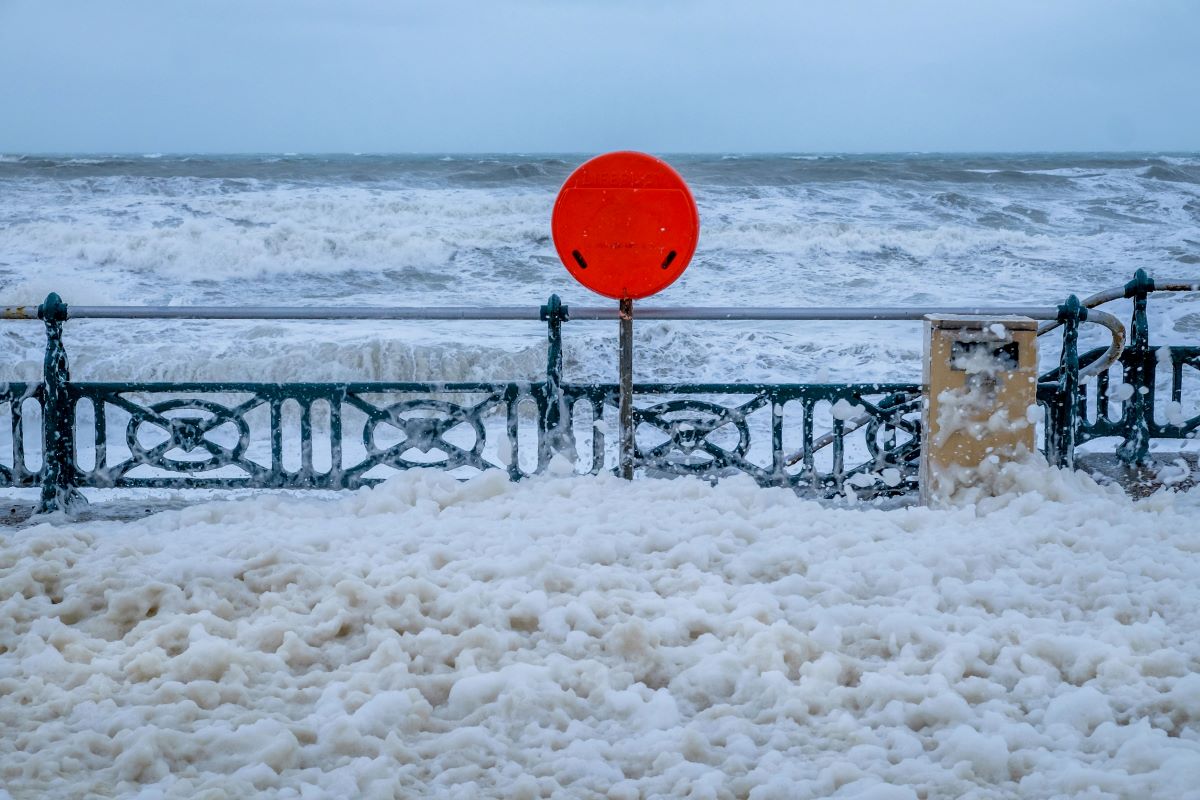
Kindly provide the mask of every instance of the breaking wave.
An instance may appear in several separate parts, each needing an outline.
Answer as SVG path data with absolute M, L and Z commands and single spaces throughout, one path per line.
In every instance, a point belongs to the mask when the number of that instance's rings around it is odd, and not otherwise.
M 557 187 L 582 158 L 577 156 L 120 156 L 0 156 L 0 303 L 37 304 L 52 289 L 74 304 L 534 305 L 554 291 L 574 306 L 604 303 L 570 281 L 555 256 L 548 223 Z M 693 186 L 701 210 L 702 238 L 692 267 L 655 305 L 854 305 L 1060 302 L 1069 291 L 1084 294 L 1126 281 L 1135 268 L 1186 278 L 1200 261 L 1200 159 L 1193 155 L 868 156 L 739 154 L 732 156 L 669 156 Z M 442 379 L 533 376 L 542 368 L 538 325 L 517 336 L 483 323 L 457 325 L 414 342 L 411 328 L 356 324 L 313 329 L 280 324 L 280 335 L 257 339 L 244 361 L 279 379 L 317 375 L 406 380 L 423 376 L 423 364 L 445 371 Z M 836 326 L 638 326 L 646 374 L 704 379 L 730 376 L 795 379 L 826 367 L 838 375 L 909 376 L 919 336 L 871 323 Z M 195 374 L 189 346 L 163 346 L 178 329 L 150 323 L 116 330 L 103 345 L 121 344 L 120 357 L 73 344 L 83 375 L 105 363 L 115 371 L 173 380 L 176 361 Z M 570 325 L 567 365 L 580 376 L 606 376 L 612 365 L 608 328 Z M 214 374 L 242 363 L 228 355 L 236 334 L 218 327 L 203 348 Z M 1179 314 L 1166 299 L 1157 303 L 1168 337 Z M 31 328 L 11 334 L 36 349 L 40 332 Z M 439 360 L 439 347 L 460 353 Z

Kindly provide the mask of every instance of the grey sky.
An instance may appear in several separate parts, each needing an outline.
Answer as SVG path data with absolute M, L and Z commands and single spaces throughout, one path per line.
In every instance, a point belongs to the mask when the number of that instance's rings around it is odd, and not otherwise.
M 1051 0 L 860 2 L 557 0 L 458 2 L 254 0 L 69 2 L 0 0 L 0 151 L 178 152 L 183 151 L 595 151 L 625 147 L 656 151 L 1200 150 L 1200 3 L 1195 0 Z

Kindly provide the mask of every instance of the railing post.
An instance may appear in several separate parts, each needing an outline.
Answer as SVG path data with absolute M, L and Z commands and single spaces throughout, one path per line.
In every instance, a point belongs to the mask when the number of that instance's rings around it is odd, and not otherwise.
M 86 499 L 75 489 L 74 450 L 74 416 L 69 388 L 69 372 L 67 356 L 62 338 L 63 323 L 68 319 L 68 307 L 56 293 L 50 293 L 37 312 L 46 326 L 47 342 L 44 364 L 43 449 L 43 468 L 42 491 L 39 513 L 47 513 L 71 508 L 86 503 Z
M 563 362 L 562 349 L 562 323 L 568 319 L 568 307 L 562 303 L 558 295 L 552 294 L 540 310 L 540 320 L 547 322 L 546 403 L 542 422 L 544 434 L 539 460 L 539 470 L 546 466 L 557 451 L 574 460 L 575 454 L 573 437 L 571 433 L 571 417 L 561 390 Z
M 618 451 L 619 474 L 626 480 L 632 480 L 634 476 L 636 456 L 636 435 L 634 423 L 633 396 L 633 298 L 622 298 L 619 302 L 619 425 L 620 437 Z
M 1122 425 L 1125 430 L 1125 437 L 1116 450 L 1117 457 L 1126 464 L 1141 464 L 1147 460 L 1149 452 L 1150 424 L 1156 367 L 1149 346 L 1147 295 L 1155 289 L 1154 282 L 1143 269 L 1138 269 L 1133 278 L 1125 287 L 1125 297 L 1134 299 L 1130 344 L 1125 350 L 1123 376 L 1124 383 L 1132 388 L 1132 394 L 1122 403 Z
M 1075 295 L 1071 295 L 1065 303 L 1059 306 L 1058 320 L 1063 322 L 1063 342 L 1057 390 L 1048 417 L 1049 432 L 1047 457 L 1054 466 L 1074 469 L 1076 436 L 1078 429 L 1078 414 L 1080 398 L 1078 343 L 1078 325 L 1087 319 L 1088 309 L 1083 306 Z

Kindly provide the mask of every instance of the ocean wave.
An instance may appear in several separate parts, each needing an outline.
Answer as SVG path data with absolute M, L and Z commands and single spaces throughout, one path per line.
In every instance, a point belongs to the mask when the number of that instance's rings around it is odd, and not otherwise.
M 149 203 L 135 196 L 118 203 L 104 200 L 79 207 L 64 217 L 63 209 L 51 204 L 45 217 L 11 224 L 0 252 L 9 258 L 86 265 L 109 271 L 149 271 L 190 280 L 241 277 L 257 274 L 342 271 L 352 266 L 365 271 L 450 264 L 458 253 L 504 247 L 528 248 L 530 243 L 549 242 L 542 217 L 548 219 L 552 197 L 539 194 L 499 194 L 482 191 L 419 191 L 376 193 L 366 190 L 345 189 L 329 191 L 258 191 L 249 196 L 242 192 L 187 196 L 186 202 Z M 116 210 L 132 212 L 127 216 L 113 217 Z
M 53 289 L 72 304 L 329 305 L 540 305 L 552 291 L 574 306 L 608 304 L 572 281 L 556 256 L 548 224 L 558 183 L 577 161 L 572 157 L 283 157 L 273 154 L 242 158 L 196 155 L 65 165 L 72 156 L 18 158 L 0 165 L 0 303 L 37 304 Z M 1124 284 L 1138 266 L 1158 275 L 1184 272 L 1200 253 L 1192 240 L 1200 208 L 1194 185 L 1142 174 L 1152 170 L 1196 170 L 1155 157 L 1069 156 L 888 157 L 743 155 L 734 160 L 708 156 L 671 157 L 692 183 L 701 212 L 701 239 L 693 264 L 678 282 L 648 303 L 666 305 L 864 305 L 1061 302 L 1067 296 Z M 113 326 L 72 322 L 68 329 L 74 374 L 169 380 L 251 377 L 274 380 L 315 378 L 371 380 L 535 378 L 544 368 L 544 328 L 533 324 L 512 335 L 501 325 L 264 325 L 239 328 L 205 324 Z M 798 380 L 821 372 L 842 381 L 911 375 L 919 359 L 919 330 L 881 325 L 732 325 L 643 323 L 637 324 L 639 376 L 711 379 Z M 566 346 L 567 371 L 577 380 L 612 379 L 615 325 L 571 323 Z M 41 364 L 41 327 L 14 323 L 13 331 L 28 347 L 19 360 L 36 376 Z M 1153 302 L 1154 314 L 1172 306 L 1167 298 Z M 1165 339 L 1183 335 L 1166 325 Z
M 541 184 L 545 178 L 552 178 L 556 181 L 564 180 L 569 174 L 573 165 L 569 162 L 559 159 L 545 159 L 537 161 L 524 161 L 515 163 L 495 162 L 479 162 L 454 172 L 447 177 L 448 181 L 466 184 L 508 185 L 532 182 Z
M 974 225 L 939 225 L 917 228 L 905 228 L 859 221 L 816 222 L 804 217 L 787 217 L 764 214 L 755 218 L 719 221 L 704 229 L 709 241 L 718 240 L 720 248 L 771 254 L 790 254 L 799 257 L 818 254 L 853 256 L 883 253 L 902 254 L 916 258 L 946 257 L 1005 248 L 1011 252 L 1038 248 L 1045 244 L 1043 236 L 1020 231 L 991 229 Z
M 476 298 L 476 302 L 541 302 L 550 291 L 585 293 L 570 282 L 555 256 L 548 223 L 554 192 L 531 188 L 385 190 L 349 187 L 244 188 L 205 183 L 205 192 L 153 196 L 139 190 L 95 195 L 21 193 L 12 206 L 0 201 L 0 290 L 12 303 L 39 300 L 47 289 L 103 283 L 114 301 L 208 303 L 268 291 L 280 302 L 328 301 L 421 304 Z M 823 283 L 834 296 L 865 296 L 857 281 L 879 282 L 866 296 L 885 298 L 888 287 L 912 285 L 918 270 L 940 282 L 939 295 L 949 296 L 968 287 L 1009 290 L 1007 273 L 1023 262 L 1038 265 L 1030 287 L 1047 292 L 1064 279 L 1066 265 L 1098 262 L 1113 266 L 1093 273 L 1093 281 L 1128 280 L 1127 272 L 1160 254 L 1173 261 L 1177 239 L 1167 233 L 1193 217 L 1179 200 L 1140 209 L 1081 207 L 1035 197 L 1023 203 L 967 191 L 915 193 L 700 189 L 702 232 L 695 264 L 670 292 L 682 302 L 730 290 L 769 302 L 798 302 L 811 284 Z M 4 263 L 26 266 L 40 278 L 37 296 L 13 297 L 22 284 L 2 275 Z M 1163 222 L 1162 232 L 1122 229 L 1136 213 Z
M 485 297 L 503 286 L 509 296 L 538 297 L 566 278 L 554 253 L 547 222 L 553 197 L 549 194 L 435 193 L 304 195 L 280 191 L 263 196 L 196 197 L 153 210 L 107 207 L 68 219 L 38 219 L 10 225 L 11 241 L 0 245 L 0 261 L 37 264 L 42 280 L 55 275 L 68 287 L 89 276 L 107 275 L 114 289 L 128 297 L 183 294 L 197 300 L 235 293 L 243 280 L 269 281 L 270 276 L 303 276 L 304 282 L 277 286 L 283 296 L 295 297 L 317 290 L 323 297 L 408 296 L 436 301 L 457 291 Z M 960 223 L 906 227 L 860 221 L 814 221 L 803 208 L 764 202 L 727 215 L 707 214 L 697 261 L 725 280 L 733 264 L 766 269 L 772 287 L 789 279 L 783 262 L 812 263 L 826 276 L 840 266 L 848 275 L 865 267 L 872 270 L 903 269 L 924 262 L 948 263 L 1045 253 L 1062 248 L 1051 232 L 1026 232 L 1027 217 L 1007 214 L 1021 224 L 1007 227 Z
M 432 322 L 141 321 L 121 322 L 76 320 L 67 327 L 73 379 L 84 381 L 255 381 L 278 382 L 327 381 L 452 381 L 543 380 L 546 368 L 545 329 L 540 323 Z M 851 381 L 920 379 L 921 327 L 913 323 L 795 323 L 791 324 L 670 322 L 644 320 L 635 326 L 638 380 L 726 380 L 732 375 L 743 381 Z M 564 329 L 564 378 L 570 382 L 615 382 L 616 324 L 569 323 Z M 8 380 L 39 380 L 45 337 L 39 324 L 10 327 Z
M 1184 165 L 1169 166 L 1161 165 L 1155 165 L 1147 168 L 1141 173 L 1142 177 L 1158 180 L 1194 184 L 1200 183 L 1200 169 L 1190 169 Z

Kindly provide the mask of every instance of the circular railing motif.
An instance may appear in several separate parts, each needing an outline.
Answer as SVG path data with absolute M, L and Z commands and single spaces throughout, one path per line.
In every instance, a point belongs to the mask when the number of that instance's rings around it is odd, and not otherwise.
M 653 462 L 653 466 L 677 472 L 701 474 L 715 467 L 727 466 L 731 458 L 744 459 L 751 445 L 751 434 L 744 415 L 735 410 L 711 402 L 696 400 L 673 400 L 636 411 L 637 422 L 649 424 L 667 436 L 666 440 L 652 447 L 637 449 L 643 463 Z M 709 438 L 727 425 L 732 425 L 738 438 L 737 444 L 731 449 L 723 447 Z
M 249 427 L 240 413 L 218 403 L 196 399 L 172 399 L 132 410 L 126 430 L 126 442 L 135 460 L 152 467 L 187 473 L 200 472 L 225 466 L 241 461 L 250 442 Z M 232 447 L 226 447 L 208 437 L 209 432 L 227 423 L 233 425 L 238 435 L 237 443 Z M 138 440 L 144 426 L 152 426 L 161 430 L 168 436 L 167 440 L 147 448 Z M 208 458 L 182 459 L 167 457 L 167 453 L 177 449 L 186 454 L 201 451 L 209 453 Z M 181 416 L 166 416 L 177 412 L 197 412 Z
M 486 430 L 479 415 L 459 405 L 445 401 L 419 399 L 399 402 L 381 409 L 370 417 L 363 428 L 363 443 L 369 458 L 379 463 L 393 463 L 398 466 L 451 468 L 462 465 L 479 466 L 486 437 Z M 474 433 L 474 443 L 468 450 L 444 439 L 445 434 L 460 425 L 467 425 Z M 387 424 L 399 430 L 404 436 L 403 440 L 391 446 L 381 447 L 376 442 L 377 429 L 380 424 Z M 423 453 L 438 450 L 446 454 L 444 458 L 427 461 L 415 461 L 401 456 L 410 449 L 416 449 Z
M 883 415 L 874 415 L 865 425 L 865 442 L 868 451 L 875 465 L 888 464 L 897 465 L 913 458 L 920 444 L 922 400 L 921 396 L 894 395 L 886 398 L 877 405 Z

